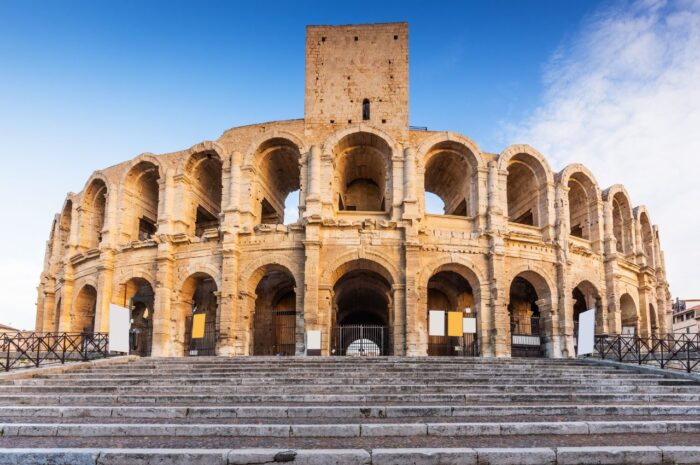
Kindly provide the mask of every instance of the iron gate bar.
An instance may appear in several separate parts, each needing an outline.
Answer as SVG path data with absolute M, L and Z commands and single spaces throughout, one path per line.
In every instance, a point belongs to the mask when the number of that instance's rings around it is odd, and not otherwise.
M 700 334 L 668 334 L 660 336 L 642 337 L 627 335 L 595 335 L 595 354 L 602 359 L 612 359 L 622 363 L 651 364 L 657 364 L 661 369 L 674 368 L 674 365 L 689 373 L 697 370 L 700 365 Z

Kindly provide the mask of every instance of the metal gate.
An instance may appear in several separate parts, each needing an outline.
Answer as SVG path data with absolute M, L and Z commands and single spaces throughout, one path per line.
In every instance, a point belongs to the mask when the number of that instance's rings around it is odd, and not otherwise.
M 429 356 L 479 356 L 478 338 L 476 334 L 465 334 L 461 337 L 449 336 L 429 336 L 428 351 Z
M 516 357 L 543 357 L 545 354 L 542 333 L 542 325 L 539 317 L 532 317 L 521 321 L 515 320 L 511 320 L 511 356 Z
M 296 336 L 295 332 L 296 326 L 296 310 L 278 310 L 272 312 L 272 338 L 271 345 L 265 349 L 270 351 L 267 355 L 295 355 L 296 347 Z
M 345 325 L 333 328 L 332 344 L 332 355 L 351 356 L 376 356 L 389 355 L 389 331 L 386 326 L 372 325 Z
M 216 343 L 217 337 L 215 323 L 215 317 L 207 318 L 205 320 L 204 331 L 204 338 L 191 339 L 193 318 L 191 316 L 186 318 L 185 347 L 185 356 L 211 356 L 215 355 Z

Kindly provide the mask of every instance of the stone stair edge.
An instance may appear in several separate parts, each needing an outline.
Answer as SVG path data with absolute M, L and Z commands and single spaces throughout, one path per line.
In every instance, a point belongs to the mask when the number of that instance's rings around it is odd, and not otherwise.
M 687 464 L 696 463 L 700 457 L 700 447 L 684 446 L 639 446 L 591 447 L 483 448 L 414 448 L 392 449 L 387 448 L 361 449 L 219 449 L 116 449 L 108 448 L 78 449 L 0 449 L 0 464 L 5 465 L 25 463 L 28 459 L 35 463 L 69 463 L 73 465 L 122 465 L 136 463 L 146 465 L 163 463 L 197 465 L 235 465 L 286 462 L 299 465 L 316 465 L 332 463 L 336 465 L 394 465 L 410 463 L 429 465 L 448 463 L 455 465 L 506 465 L 511 464 L 564 465 L 579 465 L 591 463 L 632 463 L 654 465 Z

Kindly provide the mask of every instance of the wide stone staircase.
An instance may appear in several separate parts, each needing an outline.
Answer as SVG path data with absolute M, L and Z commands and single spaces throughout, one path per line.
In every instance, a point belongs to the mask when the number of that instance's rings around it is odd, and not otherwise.
M 21 374 L 0 377 L 0 464 L 211 464 L 256 464 L 285 462 L 297 464 L 590 464 L 700 464 L 700 382 L 582 360 L 452 358 L 211 357 L 167 359 L 125 357 Z

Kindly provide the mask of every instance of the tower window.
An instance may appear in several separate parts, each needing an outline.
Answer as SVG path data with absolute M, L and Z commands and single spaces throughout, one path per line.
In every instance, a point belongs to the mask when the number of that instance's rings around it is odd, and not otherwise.
M 368 99 L 364 99 L 362 105 L 362 119 L 366 121 L 370 119 L 370 103 Z

